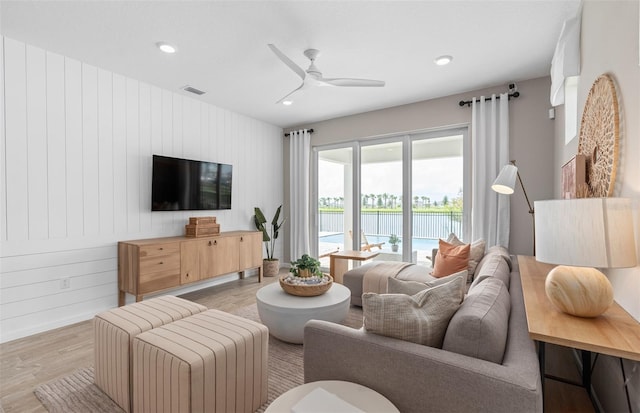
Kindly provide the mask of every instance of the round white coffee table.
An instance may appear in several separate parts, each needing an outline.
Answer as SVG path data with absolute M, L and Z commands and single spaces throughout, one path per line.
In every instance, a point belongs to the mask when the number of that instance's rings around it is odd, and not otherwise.
M 352 406 L 365 412 L 371 413 L 375 412 L 386 413 L 399 413 L 399 411 L 387 398 L 371 389 L 355 383 L 343 381 L 335 381 L 319 381 L 307 383 L 296 387 L 284 393 L 274 400 L 266 409 L 264 413 L 270 413 L 293 412 L 292 407 L 296 406 L 306 396 L 313 391 L 319 388 L 323 389 L 341 399 Z M 328 411 L 336 406 L 322 405 L 323 401 L 312 399 L 307 402 L 314 402 L 315 411 Z
M 338 323 L 344 320 L 347 316 L 350 304 L 350 290 L 342 285 L 334 282 L 331 288 L 322 295 L 311 297 L 302 297 L 291 295 L 285 292 L 278 283 L 273 283 L 262 288 L 256 293 L 257 308 L 261 320 L 269 329 L 270 334 L 283 341 L 299 344 L 303 343 L 304 325 L 311 319 L 323 320 Z

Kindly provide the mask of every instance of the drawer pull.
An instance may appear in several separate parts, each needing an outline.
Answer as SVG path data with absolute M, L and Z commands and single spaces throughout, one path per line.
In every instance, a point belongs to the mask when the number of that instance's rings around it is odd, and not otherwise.
M 162 247 L 159 248 L 160 252 L 161 251 L 165 249 Z
M 161 262 L 160 260 L 159 265 L 163 265 L 164 264 L 162 260 Z
M 243 242 L 244 240 L 242 236 L 240 239 L 240 242 Z
M 210 246 L 212 246 L 212 241 L 209 241 L 208 244 Z

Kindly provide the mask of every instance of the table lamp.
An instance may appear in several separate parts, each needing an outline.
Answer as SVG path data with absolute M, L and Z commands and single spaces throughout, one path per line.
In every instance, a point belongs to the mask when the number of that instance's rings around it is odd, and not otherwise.
M 572 315 L 583 317 L 596 317 L 606 311 L 613 301 L 613 289 L 607 277 L 596 268 L 621 268 L 636 266 L 636 250 L 634 238 L 631 200 L 620 198 L 583 198 L 581 199 L 535 201 L 535 217 L 537 250 L 535 256 L 538 261 L 560 265 L 554 268 L 547 276 L 545 284 L 546 295 L 559 310 Z

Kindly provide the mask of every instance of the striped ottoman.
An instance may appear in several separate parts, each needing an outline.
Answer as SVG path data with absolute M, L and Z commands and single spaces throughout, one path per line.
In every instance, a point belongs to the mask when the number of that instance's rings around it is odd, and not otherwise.
M 267 401 L 268 343 L 268 329 L 264 325 L 217 310 L 210 310 L 151 330 L 138 335 L 133 341 L 133 412 L 158 412 L 162 411 L 175 413 L 190 412 L 253 412 Z
M 101 389 L 127 413 L 131 412 L 130 406 L 131 402 L 131 347 L 132 339 L 139 334 L 154 328 L 208 310 L 205 306 L 173 296 L 163 296 L 116 308 L 96 315 L 94 319 L 94 346 L 95 384 Z

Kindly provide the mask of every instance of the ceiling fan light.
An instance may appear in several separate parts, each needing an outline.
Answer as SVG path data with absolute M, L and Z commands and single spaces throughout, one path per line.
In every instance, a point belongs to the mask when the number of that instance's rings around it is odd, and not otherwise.
M 156 45 L 159 49 L 165 53 L 171 54 L 176 52 L 177 49 L 173 46 L 167 43 L 163 42 L 157 42 Z
M 288 106 L 292 105 L 293 103 L 293 101 L 289 100 L 284 100 L 282 103 L 283 105 Z
M 441 66 L 449 64 L 453 59 L 453 57 L 448 55 L 444 55 L 437 57 L 434 61 L 437 65 Z

